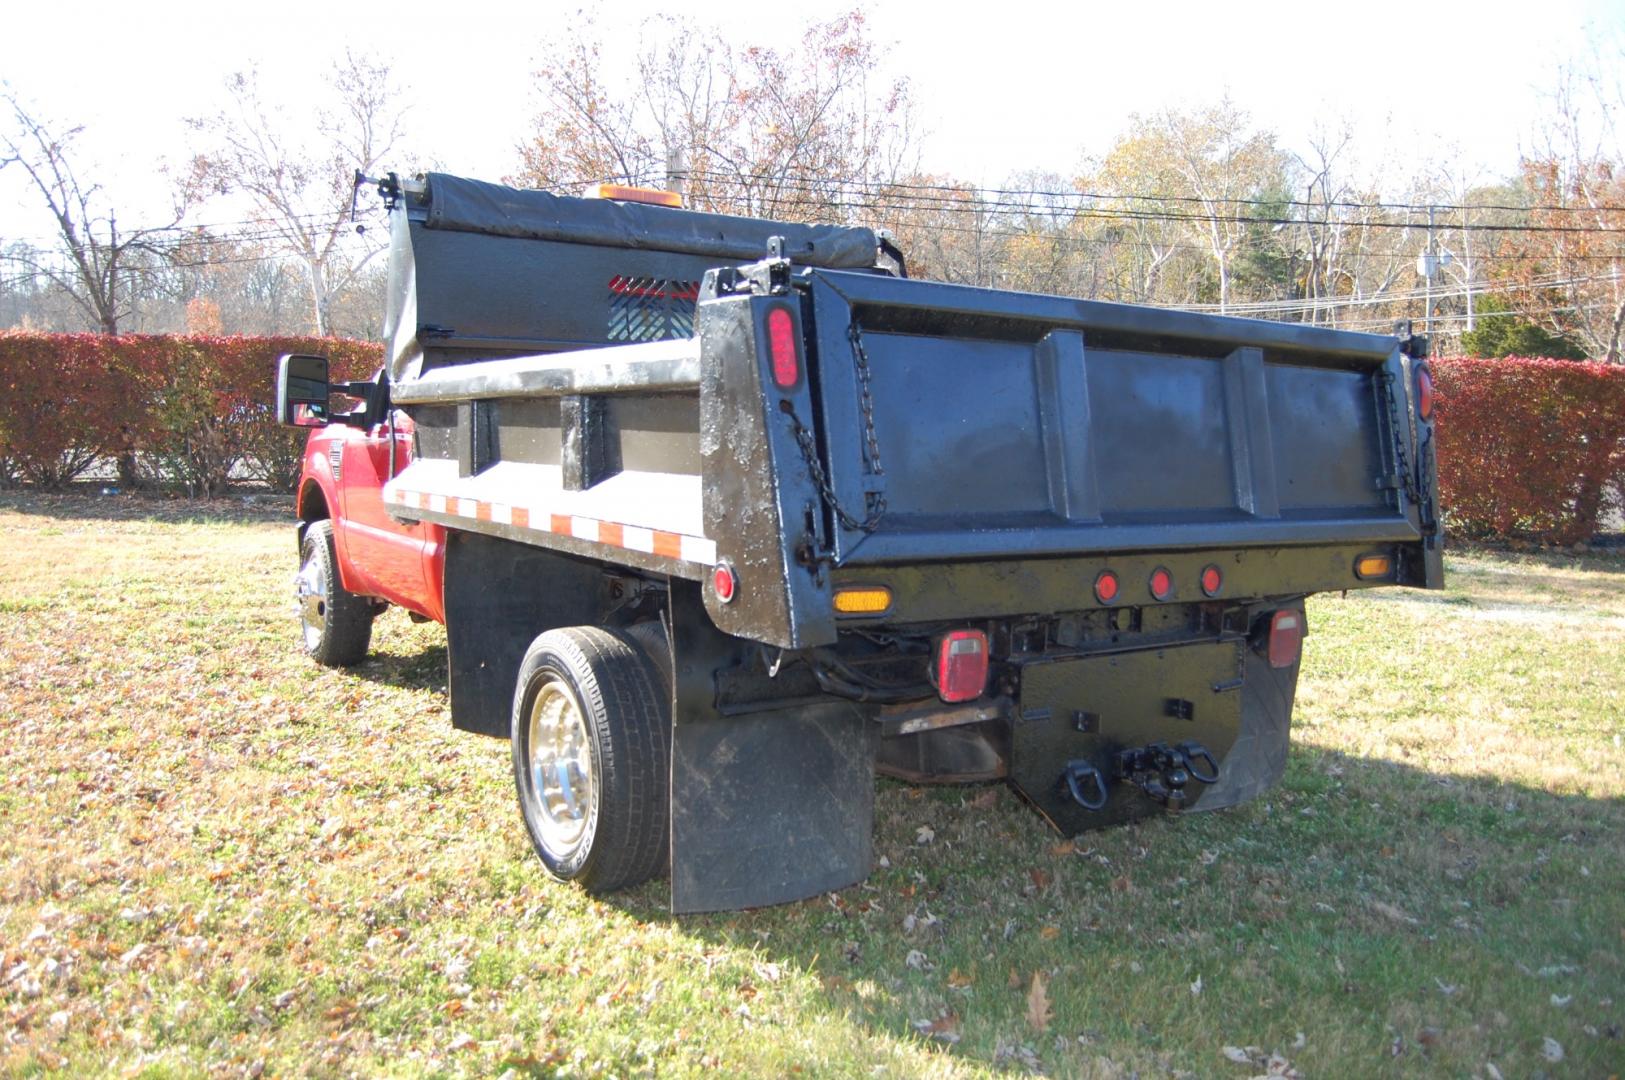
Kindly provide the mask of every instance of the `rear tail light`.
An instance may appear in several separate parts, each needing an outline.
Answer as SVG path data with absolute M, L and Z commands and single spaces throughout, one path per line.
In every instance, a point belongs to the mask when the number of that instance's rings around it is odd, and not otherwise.
M 987 635 L 980 630 L 957 630 L 944 635 L 937 644 L 935 660 L 935 674 L 939 696 L 944 702 L 954 703 L 971 701 L 982 696 L 987 682 L 989 661 Z
M 1173 580 L 1170 572 L 1166 568 L 1158 567 L 1153 572 L 1149 581 L 1149 589 L 1153 598 L 1159 601 L 1166 601 L 1173 593 Z
M 1272 668 L 1287 668 L 1296 663 L 1300 655 L 1304 631 L 1302 612 L 1295 610 L 1279 610 L 1274 613 L 1271 619 L 1267 648 L 1268 662 Z
M 1433 411 L 1435 394 L 1434 383 L 1430 370 L 1425 364 L 1418 366 L 1416 373 L 1417 395 L 1417 410 L 1422 421 L 1430 420 Z
M 790 389 L 796 386 L 800 378 L 800 364 L 793 319 L 789 310 L 784 307 L 774 306 L 768 311 L 766 319 L 770 357 L 774 381 L 780 389 Z
M 1210 598 L 1218 595 L 1223 585 L 1223 575 L 1217 566 L 1209 565 L 1202 570 L 1200 577 L 1200 583 L 1203 593 Z
M 1094 583 L 1094 591 L 1097 599 L 1101 604 L 1108 605 L 1114 603 L 1120 594 L 1120 584 L 1117 575 L 1109 570 L 1103 570 L 1097 576 Z

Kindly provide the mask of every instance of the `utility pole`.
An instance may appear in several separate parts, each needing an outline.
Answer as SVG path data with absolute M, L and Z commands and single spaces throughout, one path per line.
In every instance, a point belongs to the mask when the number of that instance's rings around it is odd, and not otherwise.
M 673 146 L 668 148 L 666 167 L 666 190 L 679 194 L 686 206 L 687 200 L 689 176 L 686 153 L 682 146 Z
M 1426 283 L 1425 288 L 1426 306 L 1424 322 L 1424 333 L 1431 338 L 1433 331 L 1432 325 L 1433 313 L 1432 281 L 1436 268 L 1435 231 L 1435 208 L 1430 204 L 1428 208 L 1428 230 L 1425 260 L 1426 271 L 1425 275 Z

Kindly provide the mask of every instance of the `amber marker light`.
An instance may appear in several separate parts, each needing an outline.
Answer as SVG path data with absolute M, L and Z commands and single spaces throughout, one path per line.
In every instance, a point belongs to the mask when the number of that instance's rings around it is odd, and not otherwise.
M 1361 579 L 1385 578 L 1391 575 L 1393 567 L 1391 558 L 1385 554 L 1368 554 L 1358 557 L 1355 564 L 1355 575 Z
M 678 193 L 664 190 L 603 183 L 588 186 L 584 192 L 584 197 L 629 202 L 635 202 L 677 208 L 681 208 L 681 197 Z
M 840 615 L 876 615 L 885 613 L 891 607 L 892 595 L 888 588 L 881 586 L 843 586 L 836 590 L 833 601 L 835 609 Z

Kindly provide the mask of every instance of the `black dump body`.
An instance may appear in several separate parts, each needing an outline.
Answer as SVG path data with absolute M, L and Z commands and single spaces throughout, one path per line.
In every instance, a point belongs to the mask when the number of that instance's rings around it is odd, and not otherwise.
M 1298 659 L 1268 656 L 1276 620 L 1302 627 L 1304 597 L 1317 591 L 1443 583 L 1430 424 L 1416 412 L 1420 341 L 908 280 L 880 268 L 870 230 L 759 221 L 518 191 L 432 173 L 395 214 L 389 335 L 394 396 L 417 421 L 419 458 L 385 490 L 396 512 L 453 529 L 445 570 L 454 722 L 498 734 L 523 643 L 553 625 L 659 619 L 674 670 L 671 840 L 674 905 L 684 911 L 794 900 L 866 874 L 874 768 L 921 780 L 1009 778 L 1065 832 L 1180 807 L 1215 809 L 1259 794 L 1284 768 Z M 991 660 L 984 694 L 960 705 L 939 701 L 931 658 L 946 633 L 984 633 Z M 1156 747 L 1187 747 L 1188 791 L 1169 797 Z M 884 590 L 885 605 L 848 612 L 836 602 L 849 589 Z M 794 362 L 774 361 L 770 324 L 789 331 Z M 1387 560 L 1381 575 L 1357 569 L 1369 557 Z M 737 588 L 719 595 L 716 574 L 725 570 Z
M 866 268 L 874 263 L 877 241 L 871 229 L 776 222 L 516 188 L 432 172 L 402 193 L 402 210 L 393 215 L 390 300 L 386 326 L 391 378 L 398 382 L 438 366 L 501 356 L 690 337 L 700 281 L 708 269 L 760 259 L 771 237 L 784 236 L 789 253 L 802 265 L 832 268 Z

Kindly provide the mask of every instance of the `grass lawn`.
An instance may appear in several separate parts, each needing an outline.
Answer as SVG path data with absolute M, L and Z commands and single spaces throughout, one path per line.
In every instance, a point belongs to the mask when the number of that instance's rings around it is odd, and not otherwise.
M 374 659 L 349 673 L 319 669 L 300 654 L 292 611 L 293 535 L 279 508 L 13 494 L 0 498 L 0 779 L 0 1069 L 9 1074 L 282 1075 L 978 1075 L 1032 1071 L 1071 1076 L 1609 1076 L 1625 1068 L 1625 558 L 1464 553 L 1447 559 L 1450 588 L 1440 595 L 1399 590 L 1313 599 L 1289 773 L 1271 797 L 1241 809 L 1060 838 L 1004 789 L 879 786 L 875 874 L 862 886 L 780 909 L 673 919 L 661 881 L 604 903 L 547 880 L 523 838 L 504 743 L 452 731 L 444 693 L 444 633 L 392 611 L 377 623 Z

